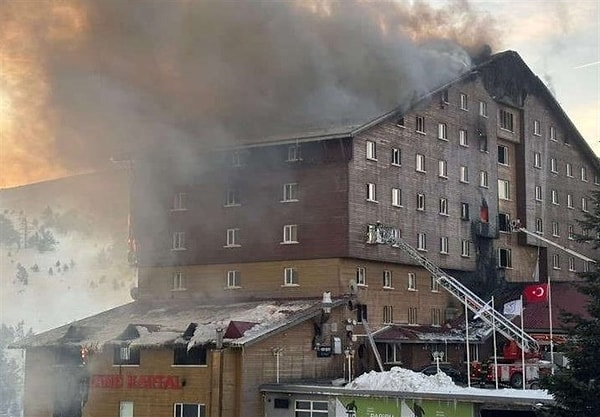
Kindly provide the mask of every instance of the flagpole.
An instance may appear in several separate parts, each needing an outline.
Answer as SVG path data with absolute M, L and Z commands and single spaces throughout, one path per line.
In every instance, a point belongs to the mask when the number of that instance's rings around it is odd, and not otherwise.
M 548 300 L 549 320 L 550 342 L 551 367 L 551 374 L 554 375 L 554 354 L 553 331 L 553 327 L 552 306 L 551 289 L 550 274 L 548 274 L 547 281 Z
M 525 350 L 524 333 L 524 318 L 523 320 L 524 312 L 524 307 L 523 309 L 522 307 L 520 316 L 521 326 L 521 351 L 522 373 L 522 390 L 525 390 L 526 373 L 525 360 L 525 355 L 524 348 Z M 523 295 L 520 296 L 521 304 L 522 306 L 523 304 Z
M 498 383 L 499 385 L 498 378 L 498 369 L 497 354 L 498 356 L 497 349 L 497 342 L 495 324 L 495 314 L 493 314 L 492 317 L 493 340 L 494 358 L 494 370 L 495 388 L 497 389 L 499 388 Z M 493 311 L 495 309 L 495 305 L 494 296 L 492 296 L 491 301 L 491 305 Z
M 464 305 L 465 315 L 465 326 L 466 332 L 465 330 L 466 351 L 467 371 L 467 375 L 468 387 L 472 386 L 471 385 L 471 371 L 469 342 L 468 318 L 467 298 L 466 294 L 465 296 L 465 301 Z

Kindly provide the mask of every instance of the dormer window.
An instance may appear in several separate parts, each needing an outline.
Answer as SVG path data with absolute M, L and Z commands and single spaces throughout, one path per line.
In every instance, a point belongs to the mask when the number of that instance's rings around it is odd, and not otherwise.
M 140 353 L 139 349 L 133 348 L 129 346 L 120 345 L 120 346 L 114 346 L 113 365 L 120 365 L 118 366 L 127 365 L 140 365 Z

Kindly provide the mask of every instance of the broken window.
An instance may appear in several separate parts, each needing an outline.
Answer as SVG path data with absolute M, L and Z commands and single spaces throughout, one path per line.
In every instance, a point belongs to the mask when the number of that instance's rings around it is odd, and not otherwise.
M 113 365 L 140 365 L 140 350 L 129 346 L 114 346 Z
M 178 345 L 173 348 L 174 356 L 173 365 L 207 365 L 207 349 L 203 346 L 198 345 L 193 347 L 189 349 L 187 345 Z

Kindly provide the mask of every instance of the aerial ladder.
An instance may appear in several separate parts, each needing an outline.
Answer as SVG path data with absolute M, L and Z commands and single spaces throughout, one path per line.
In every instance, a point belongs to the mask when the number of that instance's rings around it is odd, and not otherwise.
M 504 315 L 492 308 L 479 297 L 456 279 L 444 272 L 400 237 L 399 229 L 378 223 L 368 225 L 366 243 L 371 244 L 382 244 L 401 249 L 420 265 L 432 274 L 440 285 L 480 318 L 510 340 L 517 342 L 522 350 L 526 352 L 535 353 L 539 351 L 539 345 L 537 341 L 508 319 Z

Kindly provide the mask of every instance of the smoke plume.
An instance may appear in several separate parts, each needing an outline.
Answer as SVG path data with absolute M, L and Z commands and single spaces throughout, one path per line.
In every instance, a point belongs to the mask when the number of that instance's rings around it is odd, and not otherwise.
M 60 2 L 42 1 L 3 2 L 0 6 L 0 131 L 0 186 L 14 185 L 58 175 L 96 168 L 115 155 L 182 143 L 206 145 L 235 143 L 266 136 L 361 123 L 376 115 L 408 103 L 411 99 L 452 79 L 468 69 L 471 57 L 496 38 L 493 19 L 473 13 L 467 1 L 456 1 L 436 8 L 422 2 L 408 2 L 344 0 L 337 1 L 183 0 L 138 2 L 118 0 L 65 0 Z

